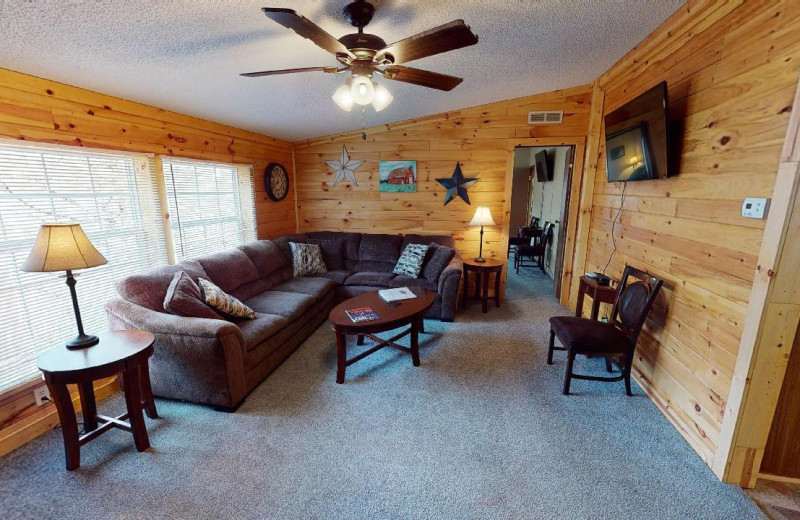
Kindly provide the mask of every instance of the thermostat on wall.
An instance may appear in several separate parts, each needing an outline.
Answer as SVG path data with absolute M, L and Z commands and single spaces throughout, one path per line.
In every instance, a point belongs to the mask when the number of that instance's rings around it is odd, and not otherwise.
M 750 197 L 745 199 L 742 205 L 741 213 L 743 217 L 761 219 L 765 216 L 769 200 L 766 198 L 756 198 Z

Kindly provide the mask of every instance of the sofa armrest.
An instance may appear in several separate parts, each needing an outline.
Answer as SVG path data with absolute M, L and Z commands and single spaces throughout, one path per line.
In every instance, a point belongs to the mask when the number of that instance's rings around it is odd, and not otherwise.
M 152 310 L 120 298 L 106 302 L 105 306 L 111 329 L 137 329 L 149 331 L 155 335 L 154 353 L 150 363 L 150 369 L 153 391 L 157 396 L 205 404 L 223 408 L 233 408 L 243 400 L 246 394 L 245 368 L 244 364 L 245 344 L 241 329 L 228 321 L 202 318 L 187 318 Z
M 458 302 L 458 297 L 461 281 L 463 269 L 463 261 L 457 253 L 449 264 L 443 271 L 439 278 L 438 285 L 438 291 L 441 297 L 442 304 L 441 315 L 441 319 L 447 321 L 452 321 L 456 313 Z

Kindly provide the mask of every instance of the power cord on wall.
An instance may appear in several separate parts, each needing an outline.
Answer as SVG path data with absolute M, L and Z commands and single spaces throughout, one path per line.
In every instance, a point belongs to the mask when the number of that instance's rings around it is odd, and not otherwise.
M 611 233 L 613 249 L 611 254 L 602 272 L 605 276 L 607 268 L 610 264 L 617 249 L 616 245 L 615 236 L 615 227 L 624 205 L 626 186 L 627 188 L 627 182 L 623 183 L 623 188 L 621 196 L 621 201 L 613 222 L 612 227 Z

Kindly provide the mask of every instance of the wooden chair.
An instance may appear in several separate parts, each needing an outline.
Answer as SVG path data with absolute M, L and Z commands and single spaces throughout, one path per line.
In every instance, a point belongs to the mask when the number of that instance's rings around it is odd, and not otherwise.
M 522 245 L 515 248 L 515 269 L 518 274 L 520 267 L 540 267 L 543 273 L 545 272 L 544 263 L 544 258 L 547 246 L 552 239 L 553 229 L 553 225 L 546 224 L 544 229 L 536 240 L 533 245 Z M 532 263 L 525 264 L 525 259 L 530 259 Z
M 552 364 L 553 350 L 567 351 L 567 363 L 563 387 L 563 395 L 569 395 L 571 379 L 613 382 L 624 380 L 627 395 L 631 397 L 630 375 L 636 344 L 645 320 L 662 285 L 663 281 L 635 268 L 626 265 L 611 315 L 610 322 L 606 323 L 585 318 L 561 316 L 549 318 L 551 327 L 547 363 Z M 606 377 L 582 375 L 573 373 L 574 358 L 579 354 L 589 357 L 603 357 L 606 361 L 606 371 L 612 372 L 611 362 L 620 367 L 621 375 Z M 556 347 L 553 340 L 557 336 L 565 347 Z M 631 283 L 627 283 L 629 278 L 636 279 Z
M 537 235 L 539 230 L 533 227 L 523 226 L 518 227 L 518 237 L 510 237 L 507 252 L 507 259 L 513 251 L 516 259 L 516 248 L 523 245 L 529 245 L 532 239 Z

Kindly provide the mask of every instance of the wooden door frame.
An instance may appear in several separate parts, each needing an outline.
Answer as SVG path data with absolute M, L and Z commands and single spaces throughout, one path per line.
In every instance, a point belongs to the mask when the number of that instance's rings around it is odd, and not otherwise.
M 579 209 L 581 198 L 581 188 L 583 181 L 583 173 L 584 153 L 586 140 L 583 136 L 568 138 L 524 138 L 509 140 L 507 148 L 504 202 L 501 243 L 501 251 L 506 251 L 508 247 L 509 233 L 511 194 L 513 181 L 514 159 L 515 149 L 522 147 L 546 147 L 569 146 L 574 147 L 573 168 L 572 177 L 569 189 L 570 200 L 566 235 L 564 243 L 564 264 L 566 268 L 562 274 L 562 286 L 558 301 L 562 304 L 569 304 L 573 294 L 577 295 L 577 286 L 578 278 L 573 276 L 572 266 L 576 258 Z M 501 298 L 505 297 L 505 283 L 503 283 Z

